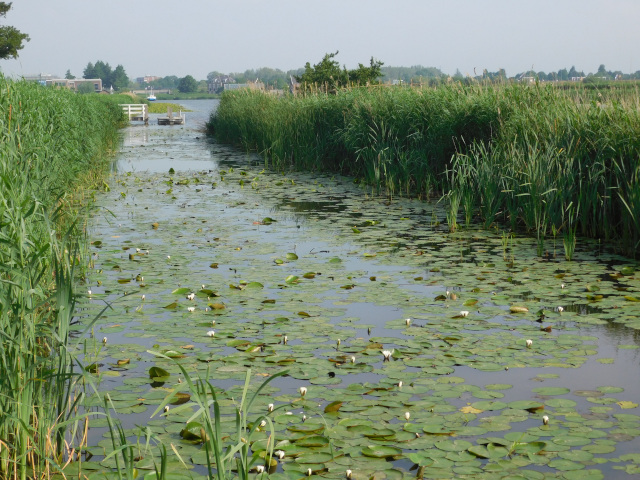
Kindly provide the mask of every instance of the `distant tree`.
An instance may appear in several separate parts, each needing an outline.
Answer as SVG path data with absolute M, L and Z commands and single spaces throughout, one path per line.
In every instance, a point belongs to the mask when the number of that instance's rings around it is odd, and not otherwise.
M 308 61 L 305 65 L 304 72 L 300 75 L 295 75 L 296 80 L 302 84 L 304 88 L 308 89 L 316 87 L 335 92 L 338 89 L 354 83 L 362 84 L 371 83 L 379 83 L 379 79 L 382 75 L 381 68 L 384 62 L 376 61 L 372 56 L 369 67 L 367 67 L 360 63 L 358 68 L 353 70 L 347 70 L 346 67 L 340 68 L 339 64 L 334 58 L 338 55 L 339 51 L 326 54 L 320 62 L 312 66 Z
M 122 65 L 117 65 L 116 69 L 113 72 L 110 79 L 111 83 L 109 84 L 116 90 L 121 90 L 126 89 L 129 85 L 129 79 Z
M 71 74 L 70 70 L 68 69 L 65 74 L 65 79 L 73 79 L 77 78 L 75 76 Z
M 0 29 L 0 59 L 17 58 L 18 56 L 18 50 L 20 50 L 24 47 L 23 43 L 29 41 L 30 39 L 28 35 L 21 32 L 14 27 L 10 26 L 2 26 Z M 7 12 L 11 9 L 13 3 L 0 2 L 0 17 L 6 17 Z
M 179 78 L 176 76 L 166 76 L 161 79 L 151 82 L 151 86 L 155 88 L 162 89 L 176 89 L 179 81 Z
M 192 75 L 187 75 L 179 80 L 177 88 L 182 93 L 187 93 L 196 92 L 198 87 L 198 83 Z
M 83 78 L 87 79 L 92 78 L 97 78 L 96 73 L 94 66 L 90 61 L 85 68 L 83 72 Z
M 207 82 L 210 83 L 216 78 L 219 77 L 224 76 L 224 74 L 220 72 L 216 71 L 211 71 L 213 72 L 209 72 L 207 76 Z

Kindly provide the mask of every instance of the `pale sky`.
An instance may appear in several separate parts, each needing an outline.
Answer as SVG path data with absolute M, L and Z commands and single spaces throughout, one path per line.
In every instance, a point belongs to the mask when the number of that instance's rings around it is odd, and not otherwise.
M 80 78 L 87 64 L 101 60 L 115 67 L 121 63 L 130 79 L 145 75 L 191 75 L 201 81 L 213 70 L 228 73 L 263 67 L 279 68 L 284 71 L 303 67 L 306 62 L 317 63 L 326 53 L 340 51 L 337 60 L 348 68 L 356 68 L 358 63 L 367 64 L 372 56 L 390 66 L 420 65 L 439 68 L 446 73 L 480 74 L 485 69 L 493 72 L 503 67 L 509 76 L 531 69 L 548 72 L 574 66 L 586 73 L 595 72 L 601 63 L 608 69 L 628 73 L 640 70 L 640 0 L 401 0 L 224 0 L 13 0 L 13 7 L 0 24 L 14 26 L 31 37 L 17 60 L 0 60 L 0 70 L 7 76 L 28 76 L 43 73 L 64 76 L 67 69 Z

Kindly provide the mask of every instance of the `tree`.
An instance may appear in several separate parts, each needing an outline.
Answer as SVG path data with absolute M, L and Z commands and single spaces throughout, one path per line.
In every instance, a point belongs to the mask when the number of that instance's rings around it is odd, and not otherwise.
M 177 89 L 182 93 L 186 93 L 197 92 L 198 84 L 192 75 L 187 75 L 179 80 Z
M 121 90 L 126 89 L 129 85 L 129 79 L 122 65 L 117 65 L 116 69 L 113 72 L 110 79 L 111 81 L 111 86 L 116 90 Z
M 20 50 L 24 47 L 23 43 L 29 41 L 30 39 L 28 35 L 21 32 L 14 27 L 10 26 L 2 26 L 0 29 L 0 59 L 17 58 L 18 56 L 18 50 Z M 0 2 L 0 17 L 6 17 L 7 12 L 11 9 L 12 3 Z
M 371 56 L 370 65 L 367 67 L 360 63 L 358 69 L 348 70 L 344 66 L 341 70 L 339 63 L 334 59 L 340 51 L 334 53 L 326 54 L 319 63 L 312 66 L 308 61 L 305 65 L 304 72 L 300 75 L 295 76 L 296 80 L 302 84 L 304 89 L 309 89 L 315 86 L 334 92 L 339 88 L 354 84 L 380 83 L 378 78 L 382 76 L 381 68 L 384 62 L 374 60 Z
M 68 69 L 65 74 L 65 79 L 73 79 L 77 78 L 75 76 L 71 74 L 70 69 Z

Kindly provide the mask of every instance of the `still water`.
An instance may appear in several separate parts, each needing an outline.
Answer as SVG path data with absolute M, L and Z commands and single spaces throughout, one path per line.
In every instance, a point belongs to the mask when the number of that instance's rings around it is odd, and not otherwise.
M 152 425 L 163 442 L 172 444 L 203 473 L 201 446 L 184 444 L 178 434 L 188 417 L 176 414 L 149 418 L 168 391 L 186 389 L 175 363 L 157 359 L 148 351 L 177 352 L 193 376 L 207 373 L 229 406 L 235 401 L 246 370 L 251 367 L 254 384 L 286 367 L 289 376 L 278 378 L 258 401 L 261 409 L 272 403 L 285 406 L 293 415 L 276 417 L 277 440 L 295 452 L 277 467 L 295 479 L 308 471 L 330 478 L 344 478 L 344 468 L 353 469 L 355 477 L 415 477 L 414 464 L 422 466 L 424 478 L 501 478 L 513 475 L 536 478 L 620 478 L 636 473 L 640 443 L 640 330 L 624 326 L 638 321 L 638 309 L 624 297 L 640 297 L 640 278 L 620 274 L 620 266 L 636 264 L 583 241 L 572 263 L 562 259 L 561 245 L 549 244 L 550 257 L 537 259 L 535 242 L 471 228 L 449 234 L 442 205 L 411 200 L 379 198 L 350 180 L 328 175 L 270 172 L 256 155 L 249 155 L 204 137 L 204 125 L 218 101 L 181 101 L 187 109 L 185 126 L 142 125 L 126 127 L 108 192 L 103 193 L 91 229 L 94 259 L 88 282 L 93 293 L 82 306 L 87 320 L 108 306 L 94 328 L 94 339 L 109 338 L 103 346 L 96 341 L 87 358 L 101 365 L 101 391 L 111 393 L 125 427 Z M 322 433 L 338 456 L 328 460 L 326 447 L 315 447 L 316 461 L 297 443 L 305 432 Z M 159 384 L 150 381 L 148 371 L 155 365 L 166 369 L 172 376 Z M 106 449 L 101 428 L 93 429 L 93 441 Z M 400 451 L 381 455 L 374 447 L 382 446 Z M 343 402 L 336 412 L 324 411 L 333 402 Z M 513 305 L 529 310 L 525 313 L 512 313 Z M 381 351 L 394 352 L 386 362 Z M 298 388 L 309 389 L 303 399 Z

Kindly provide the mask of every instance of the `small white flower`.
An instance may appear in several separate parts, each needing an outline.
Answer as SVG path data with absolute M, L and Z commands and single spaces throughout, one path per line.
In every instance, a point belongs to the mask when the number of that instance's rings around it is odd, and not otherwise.
M 412 319 L 409 318 L 405 319 L 405 322 L 406 326 L 410 326 L 411 322 L 411 320 Z
M 284 335 L 283 338 L 282 342 L 286 345 L 288 341 L 288 339 L 287 335 Z
M 267 424 L 266 420 L 262 420 L 260 424 L 260 427 L 265 427 Z
M 411 415 L 410 416 L 410 412 L 406 411 L 408 412 L 405 412 L 404 417 L 407 421 L 409 420 Z
M 421 436 L 417 431 L 415 434 L 416 438 L 420 438 Z
M 356 358 L 355 356 L 351 356 L 350 361 L 351 359 L 351 363 L 355 363 L 356 359 Z
M 285 456 L 286 455 L 284 451 L 282 450 L 276 450 L 274 453 L 281 461 Z
M 140 248 L 136 248 L 136 252 L 139 253 L 140 253 Z
M 341 342 L 341 339 L 337 339 L 337 346 L 340 346 Z
M 196 308 L 197 307 L 195 307 L 191 306 L 193 307 L 189 307 L 186 309 L 190 312 L 194 312 Z
M 549 417 L 545 415 L 545 416 L 542 417 L 543 425 L 548 425 L 549 421 Z
M 352 478 L 352 471 L 349 469 L 347 469 L 346 472 L 346 478 L 349 480 Z
M 469 311 L 460 311 L 460 316 L 465 317 L 467 317 L 469 315 Z
M 168 254 L 167 259 L 171 259 L 171 256 L 169 255 Z
M 303 414 L 302 419 L 303 424 L 306 420 L 307 418 L 307 416 Z
M 393 348 L 392 350 L 383 350 L 382 353 L 385 361 L 391 360 L 390 359 L 394 352 Z
M 301 396 L 305 396 L 307 392 L 307 388 L 305 387 L 300 387 L 299 390 L 299 392 Z
M 207 332 L 207 336 L 212 337 L 216 336 L 215 335 L 215 331 L 213 330 L 211 330 Z
M 446 297 L 450 297 L 451 293 L 451 292 L 447 290 L 446 293 Z
M 564 289 L 566 285 L 563 283 L 561 285 L 561 289 Z
M 562 306 L 558 306 L 557 309 L 558 312 L 561 313 L 565 310 L 564 309 Z
M 164 411 L 165 413 L 169 412 L 170 407 L 168 405 L 164 407 Z
M 284 413 L 286 414 L 284 415 L 293 415 L 293 412 L 289 411 Z
M 531 339 L 527 339 L 526 341 L 526 345 L 529 349 L 532 346 L 533 342 Z
M 215 326 L 216 322 L 215 320 L 212 320 L 212 326 Z
M 268 412 L 273 412 L 274 408 L 274 404 L 272 403 L 271 402 L 268 406 Z
M 263 473 L 265 468 L 264 465 L 257 465 L 256 468 L 257 473 Z
M 189 294 L 185 297 L 189 300 L 194 300 L 195 298 L 195 292 L 194 294 L 193 292 Z
M 89 297 L 90 296 L 92 295 L 92 291 L 90 288 L 87 293 L 88 293 Z
M 141 300 L 144 301 L 145 301 L 145 297 L 146 298 L 144 294 L 141 296 Z
M 203 290 L 205 289 L 205 285 L 203 283 L 201 286 Z
M 307 476 L 311 476 L 312 474 L 312 469 L 310 468 L 308 468 L 307 472 Z
M 397 388 L 402 388 L 403 384 L 402 380 L 401 382 L 400 380 L 397 385 L 399 387 Z
M 104 344 L 108 343 L 107 342 L 107 337 L 105 337 L 107 336 L 103 337 L 102 342 Z

